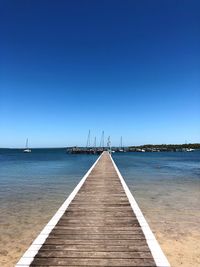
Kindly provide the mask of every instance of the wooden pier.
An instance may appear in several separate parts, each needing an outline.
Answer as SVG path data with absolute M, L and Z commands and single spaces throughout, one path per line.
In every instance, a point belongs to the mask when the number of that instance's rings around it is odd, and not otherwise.
M 136 202 L 129 190 L 124 180 L 108 152 L 103 152 L 96 162 L 87 173 L 64 203 L 28 249 L 16 265 L 16 267 L 35 266 L 39 267 L 46 266 L 52 267 L 61 266 L 135 266 L 151 267 L 155 266 L 166 267 L 170 266 L 159 245 L 149 227 Z

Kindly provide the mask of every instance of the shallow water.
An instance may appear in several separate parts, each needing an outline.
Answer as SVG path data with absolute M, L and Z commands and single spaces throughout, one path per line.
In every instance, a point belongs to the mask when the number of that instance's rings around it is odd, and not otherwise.
M 150 225 L 167 255 L 173 266 L 200 266 L 200 257 L 198 249 L 200 214 L 199 208 L 200 204 L 200 150 L 195 152 L 157 153 L 116 153 L 112 155 L 114 159 Z M 0 243 L 0 266 L 13 266 L 33 240 L 59 207 L 92 164 L 96 160 L 97 156 L 91 155 L 72 155 L 66 154 L 64 149 L 38 149 L 29 154 L 25 154 L 18 150 L 0 150 Z
M 121 155 L 116 154 L 113 156 L 117 164 L 129 187 L 137 201 L 142 211 L 145 216 L 169 260 L 172 266 L 181 266 L 188 267 L 193 266 L 197 267 L 200 266 L 200 230 L 199 232 L 200 219 L 200 150 L 195 152 L 157 153 L 125 153 Z

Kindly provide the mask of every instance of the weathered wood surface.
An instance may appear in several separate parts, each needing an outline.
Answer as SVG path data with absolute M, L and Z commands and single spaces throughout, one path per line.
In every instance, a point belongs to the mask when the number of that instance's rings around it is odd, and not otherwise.
M 151 267 L 156 266 L 150 251 L 147 245 L 146 240 L 136 217 L 133 212 L 112 162 L 108 153 L 104 153 L 69 206 L 66 211 L 52 231 L 39 251 L 32 262 L 31 266 L 101 266 L 134 266 Z

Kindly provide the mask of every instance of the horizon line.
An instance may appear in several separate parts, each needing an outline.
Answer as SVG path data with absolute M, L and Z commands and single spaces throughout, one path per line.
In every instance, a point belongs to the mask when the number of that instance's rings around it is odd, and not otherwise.
M 156 144 L 150 143 L 146 144 L 134 145 L 127 145 L 122 147 L 133 147 L 146 146 L 150 145 L 151 146 L 170 145 L 178 145 L 176 146 L 183 145 L 200 145 L 200 143 L 196 142 L 192 143 L 168 143 Z M 57 146 L 59 147 L 55 146 L 41 147 L 30 147 L 33 149 L 64 149 L 68 148 L 77 147 L 85 148 L 87 146 L 79 146 L 75 145 L 73 146 Z M 0 147 L 0 149 L 24 149 L 24 147 Z M 113 147 L 119 147 L 119 145 L 112 145 L 114 146 L 110 146 Z M 91 148 L 95 146 L 90 146 Z M 105 148 L 108 146 L 104 146 Z M 99 147 L 101 146 L 96 146 Z

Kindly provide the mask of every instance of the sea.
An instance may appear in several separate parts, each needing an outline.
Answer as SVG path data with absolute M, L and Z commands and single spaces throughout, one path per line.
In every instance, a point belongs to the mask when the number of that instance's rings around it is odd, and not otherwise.
M 82 155 L 68 154 L 65 149 L 32 149 L 32 153 L 23 153 L 23 151 L 18 149 L 0 149 L 0 258 L 1 266 L 13 266 L 26 249 L 54 214 L 83 176 L 99 156 L 93 155 Z M 200 150 L 196 150 L 191 152 L 155 152 L 143 153 L 137 152 L 113 153 L 112 155 L 125 180 L 153 231 L 165 248 L 165 238 L 179 240 L 183 234 L 188 236 L 199 231 L 200 215 Z

